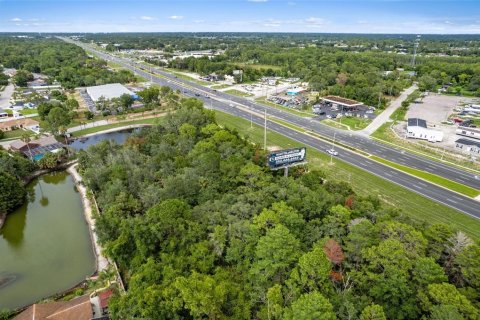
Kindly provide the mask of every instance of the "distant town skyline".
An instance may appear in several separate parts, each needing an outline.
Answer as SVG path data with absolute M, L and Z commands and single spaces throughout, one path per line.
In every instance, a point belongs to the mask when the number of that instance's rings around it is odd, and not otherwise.
M 138 1 L 88 0 L 84 1 L 70 0 L 0 0 L 0 32 L 298 32 L 321 33 L 370 33 L 433 34 L 480 34 L 480 11 L 478 0 L 423 0 L 415 1 L 393 0 L 375 0 L 357 1 L 339 0 L 335 1 L 313 0 L 190 0 L 142 0 Z

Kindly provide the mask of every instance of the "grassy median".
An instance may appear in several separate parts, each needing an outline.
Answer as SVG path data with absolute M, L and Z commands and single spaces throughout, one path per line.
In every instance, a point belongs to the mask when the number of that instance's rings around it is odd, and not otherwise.
M 357 193 L 364 196 L 369 195 L 378 196 L 385 204 L 402 210 L 402 212 L 416 220 L 426 223 L 442 222 L 467 233 L 476 240 L 480 240 L 480 221 L 451 208 L 433 201 L 407 189 L 344 162 L 335 158 L 331 165 L 329 156 L 312 148 L 307 148 L 307 158 L 310 169 L 319 169 L 325 172 L 328 179 L 342 180 L 349 182 Z M 250 121 L 246 120 L 220 112 L 216 112 L 217 120 L 219 124 L 236 130 L 253 142 L 263 144 L 263 128 L 255 125 L 250 129 Z M 300 143 L 273 132 L 268 131 L 267 144 L 271 146 L 277 146 L 283 148 L 289 148 L 302 146 Z

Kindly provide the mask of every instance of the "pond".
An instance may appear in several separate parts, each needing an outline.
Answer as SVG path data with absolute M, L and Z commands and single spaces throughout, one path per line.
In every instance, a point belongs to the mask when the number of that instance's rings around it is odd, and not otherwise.
M 91 243 L 88 227 L 84 217 L 83 208 L 80 195 L 76 189 L 72 177 L 66 172 L 57 172 L 45 175 L 32 181 L 27 187 L 29 194 L 29 201 L 9 215 L 3 228 L 0 232 L 0 309 L 5 308 L 12 309 L 30 304 L 40 299 L 45 298 L 73 287 L 95 271 L 95 259 Z
M 80 138 L 73 140 L 69 143 L 70 147 L 71 147 L 77 150 L 82 150 L 87 148 L 92 145 L 94 145 L 102 141 L 107 140 L 112 140 L 119 144 L 123 144 L 130 135 L 135 132 L 138 132 L 142 128 L 136 128 L 134 129 L 130 129 L 115 131 L 116 132 L 101 133 L 86 137 Z

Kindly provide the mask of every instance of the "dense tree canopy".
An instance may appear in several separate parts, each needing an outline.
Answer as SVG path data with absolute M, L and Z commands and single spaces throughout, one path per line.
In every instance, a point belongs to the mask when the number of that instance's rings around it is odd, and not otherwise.
M 14 79 L 17 85 L 22 86 L 26 86 L 28 81 L 33 79 L 31 73 L 41 73 L 49 76 L 48 82 L 59 81 L 66 88 L 72 88 L 82 86 L 88 86 L 119 82 L 123 83 L 131 81 L 135 79 L 131 72 L 124 70 L 117 72 L 110 71 L 107 67 L 105 61 L 88 57 L 84 50 L 77 46 L 67 43 L 55 38 L 32 37 L 26 39 L 0 35 L 0 64 L 7 68 L 14 68 L 19 69 Z
M 127 294 L 115 296 L 109 306 L 114 319 L 146 318 L 187 319 L 402 319 L 443 319 L 448 314 L 454 319 L 476 319 L 479 311 L 479 246 L 464 235 L 439 224 L 423 227 L 395 210 L 384 208 L 377 199 L 359 197 L 347 184 L 323 180 L 323 174 L 317 171 L 296 174 L 287 178 L 269 171 L 265 164 L 265 154 L 261 149 L 244 140 L 235 132 L 218 126 L 211 111 L 204 110 L 198 100 L 184 100 L 176 113 L 168 116 L 164 123 L 142 131 L 121 146 L 107 141 L 79 153 L 80 168 L 86 183 L 96 196 L 101 212 L 96 218 L 96 229 L 106 254 L 118 263 L 127 285 Z

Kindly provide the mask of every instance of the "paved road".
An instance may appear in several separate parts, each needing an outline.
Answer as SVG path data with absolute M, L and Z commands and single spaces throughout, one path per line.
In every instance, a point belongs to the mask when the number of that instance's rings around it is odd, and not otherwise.
M 416 83 L 402 92 L 401 95 L 391 102 L 389 106 L 379 115 L 365 128 L 358 132 L 364 134 L 369 135 L 376 131 L 379 127 L 389 120 L 390 116 L 392 115 L 394 111 L 400 107 L 402 102 L 407 99 L 408 96 L 412 93 L 418 88 Z
M 321 124 L 313 119 L 299 117 L 283 111 L 256 103 L 242 98 L 211 90 L 203 87 L 193 82 L 180 79 L 161 70 L 154 70 L 163 77 L 152 77 L 153 82 L 164 86 L 168 86 L 175 90 L 182 90 L 185 95 L 195 96 L 205 102 L 205 106 L 250 120 L 252 114 L 237 106 L 242 106 L 261 115 L 266 109 L 269 115 L 294 124 L 305 129 L 313 131 L 327 137 L 335 137 L 338 141 L 398 163 L 420 168 L 446 177 L 458 182 L 467 184 L 480 189 L 480 180 L 470 173 L 440 163 L 380 144 L 366 137 L 334 129 Z M 473 217 L 480 218 L 480 203 L 472 199 L 443 188 L 370 160 L 355 153 L 343 149 L 339 158 L 353 165 L 392 182 L 402 186 L 437 202 L 458 210 Z M 269 121 L 270 129 L 290 138 L 321 151 L 331 147 L 328 143 Z M 143 77 L 150 78 L 149 74 L 137 67 L 132 67 L 128 61 L 115 57 L 110 57 L 103 53 L 96 51 L 95 53 L 103 58 L 113 60 Z M 254 114 L 253 121 L 258 124 L 263 125 L 263 118 Z M 81 46 L 88 50 L 94 51 L 82 44 Z

